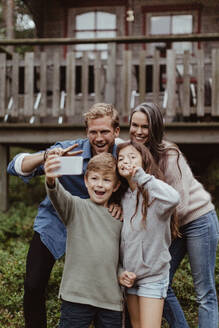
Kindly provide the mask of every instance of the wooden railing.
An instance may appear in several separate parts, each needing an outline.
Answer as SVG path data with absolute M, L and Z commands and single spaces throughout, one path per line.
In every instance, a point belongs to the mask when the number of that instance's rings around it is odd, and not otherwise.
M 205 59 L 203 50 L 198 50 L 195 57 L 186 52 L 182 56 L 177 56 L 174 50 L 168 50 L 166 58 L 161 58 L 157 50 L 153 58 L 149 57 L 146 51 L 140 51 L 136 57 L 131 50 L 123 51 L 121 60 L 116 57 L 116 44 L 109 44 L 108 60 L 101 60 L 100 55 L 97 51 L 94 58 L 89 58 L 89 54 L 85 52 L 80 60 L 76 58 L 73 52 L 68 52 L 65 60 L 61 59 L 58 52 L 54 52 L 52 58 L 47 58 L 46 52 L 36 53 L 26 53 L 23 60 L 17 53 L 13 53 L 12 58 L 8 61 L 5 54 L 0 54 L 0 116 L 3 121 L 38 122 L 51 120 L 59 122 L 76 120 L 80 122 L 81 114 L 85 111 L 95 102 L 106 102 L 115 103 L 124 122 L 127 118 L 131 108 L 143 101 L 152 101 L 160 104 L 163 110 L 167 120 L 190 119 L 191 115 L 201 119 L 207 114 L 213 118 L 219 116 L 219 49 L 213 49 L 210 57 Z M 150 70 L 151 85 L 146 85 L 147 75 Z

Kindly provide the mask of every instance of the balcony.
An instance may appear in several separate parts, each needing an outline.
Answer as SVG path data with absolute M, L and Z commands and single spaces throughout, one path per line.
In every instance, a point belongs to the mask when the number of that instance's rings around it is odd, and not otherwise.
M 16 145 L 43 148 L 59 140 L 73 139 L 85 136 L 82 114 L 93 104 L 97 102 L 103 102 L 114 103 L 119 112 L 121 125 L 121 138 L 128 138 L 128 119 L 131 109 L 143 101 L 150 101 L 159 103 L 163 113 L 165 121 L 167 138 L 177 143 L 185 144 L 210 145 L 219 144 L 219 49 L 216 45 L 219 40 L 219 34 L 203 34 L 201 35 L 184 35 L 143 37 L 139 36 L 92 40 L 62 39 L 16 40 L 0 40 L 0 46 L 27 44 L 38 47 L 32 52 L 26 52 L 22 58 L 18 53 L 0 53 L 0 155 L 2 166 L 0 173 L 0 189 L 1 209 L 5 210 L 7 206 L 7 190 L 8 186 L 7 177 L 5 173 L 8 161 L 9 146 Z M 142 45 L 149 43 L 162 41 L 177 41 L 208 42 L 212 50 L 206 55 L 202 49 L 198 49 L 193 56 L 187 52 L 179 56 L 172 50 L 168 50 L 166 56 L 162 57 L 157 50 L 151 58 Z M 107 59 L 101 59 L 100 53 L 96 52 L 91 58 L 85 51 L 80 59 L 69 48 L 73 45 L 81 42 L 86 43 L 108 43 L 108 54 Z M 43 51 L 39 51 L 40 47 L 45 47 Z M 137 51 L 136 44 L 140 45 Z

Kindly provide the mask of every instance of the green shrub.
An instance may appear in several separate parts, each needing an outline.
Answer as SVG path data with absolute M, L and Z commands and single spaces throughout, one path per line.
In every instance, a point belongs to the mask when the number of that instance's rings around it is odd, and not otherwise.
M 26 256 L 29 245 L 21 240 L 16 240 L 12 239 L 8 244 L 10 251 L 6 250 L 0 250 L 0 328 L 2 327 L 19 328 L 24 327 L 23 314 L 23 308 L 22 304 L 23 300 L 23 285 L 25 273 L 25 268 Z M 63 266 L 63 260 L 60 260 L 55 264 L 49 283 L 47 294 L 48 328 L 54 328 L 59 320 L 60 312 L 60 303 L 58 299 L 58 292 Z
M 33 223 L 35 216 L 37 212 L 37 206 L 27 206 L 23 203 L 15 203 L 14 206 L 11 206 L 8 212 L 4 213 L 0 212 L 0 227 L 1 225 L 0 234 L 0 244 L 3 243 L 4 249 L 7 245 L 7 242 L 12 238 L 21 238 L 23 241 L 28 240 L 31 238 L 33 231 L 32 226 L 33 228 Z

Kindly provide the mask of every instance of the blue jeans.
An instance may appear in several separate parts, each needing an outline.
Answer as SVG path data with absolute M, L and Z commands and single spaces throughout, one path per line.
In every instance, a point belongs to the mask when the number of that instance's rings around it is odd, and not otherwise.
M 87 304 L 82 304 L 69 302 L 63 300 L 61 308 L 61 316 L 59 326 L 59 328 L 88 328 L 93 321 L 95 325 L 95 328 L 122 328 L 122 311 L 115 311 L 97 307 L 92 306 Z
M 182 235 L 182 238 L 178 238 L 171 243 L 170 252 L 172 258 L 170 272 L 170 283 L 164 307 L 164 316 L 168 322 L 171 328 L 187 328 L 189 327 L 184 316 L 184 314 L 171 286 L 174 275 L 179 265 L 187 252 L 188 254 L 195 290 L 199 307 L 198 316 L 199 328 L 218 328 L 218 308 L 214 274 L 215 272 L 215 266 L 217 245 L 219 236 L 219 228 L 218 219 L 215 211 L 211 211 L 196 220 L 189 223 L 181 227 L 180 231 Z

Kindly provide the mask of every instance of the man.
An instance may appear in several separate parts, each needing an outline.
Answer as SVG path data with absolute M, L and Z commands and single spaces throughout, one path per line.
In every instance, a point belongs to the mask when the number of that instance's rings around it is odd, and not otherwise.
M 83 174 L 75 176 L 63 176 L 59 179 L 61 183 L 71 194 L 84 198 L 89 198 L 88 194 L 84 181 L 84 173 L 86 170 L 88 162 L 92 156 L 104 152 L 109 152 L 115 155 L 115 138 L 118 137 L 120 129 L 118 113 L 114 107 L 109 104 L 99 103 L 92 106 L 88 112 L 84 115 L 87 134 L 87 138 L 70 141 L 58 142 L 46 151 L 33 154 L 17 154 L 8 166 L 8 173 L 14 175 L 19 176 L 27 183 L 33 176 L 44 174 L 44 162 L 49 154 L 55 153 L 61 156 L 66 155 L 72 155 L 68 152 L 74 148 L 74 155 L 81 155 L 83 158 Z M 40 204 L 34 224 L 34 235 L 28 252 L 26 266 L 26 276 L 24 284 L 24 306 L 25 328 L 45 328 L 47 325 L 46 320 L 45 291 L 55 260 L 60 258 L 65 253 L 66 237 L 66 230 L 64 225 L 59 219 L 48 197 L 46 197 Z

